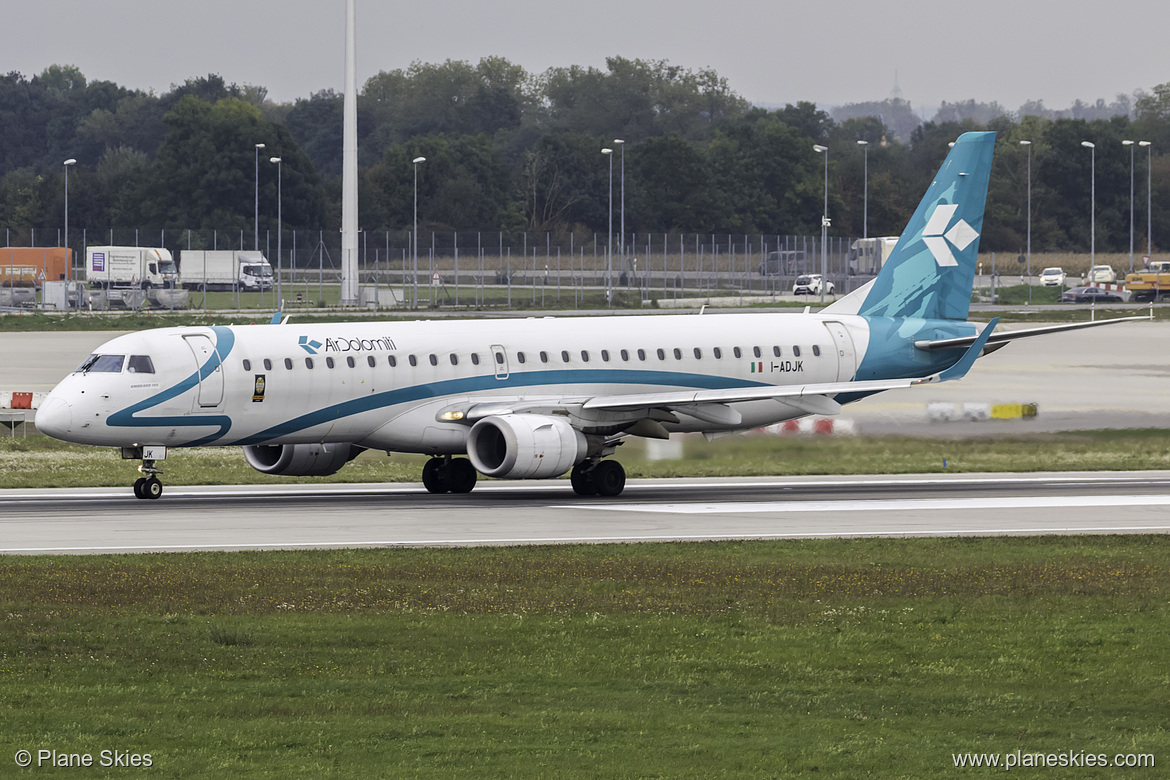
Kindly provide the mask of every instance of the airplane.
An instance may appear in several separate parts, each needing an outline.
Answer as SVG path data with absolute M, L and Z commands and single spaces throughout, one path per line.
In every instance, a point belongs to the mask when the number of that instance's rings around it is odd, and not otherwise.
M 617 496 L 625 486 L 625 470 L 612 456 L 628 436 L 663 438 L 677 432 L 720 433 L 747 430 L 811 414 L 835 415 L 843 405 L 882 391 L 962 378 L 978 358 L 1021 337 L 1142 318 L 1138 317 L 993 333 L 998 318 L 985 325 L 967 321 L 995 138 L 994 132 L 971 132 L 958 138 L 877 277 L 819 312 L 543 318 L 492 320 L 292 324 L 278 312 L 271 325 L 170 327 L 123 335 L 102 345 L 50 393 L 34 418 L 39 431 L 64 441 L 120 448 L 124 459 L 140 460 L 135 497 L 156 500 L 163 492 L 158 465 L 174 447 L 240 446 L 250 466 L 268 475 L 321 476 L 333 474 L 366 449 L 430 454 L 421 479 L 431 493 L 470 493 L 480 476 L 542 480 L 570 474 L 571 487 L 580 496 Z

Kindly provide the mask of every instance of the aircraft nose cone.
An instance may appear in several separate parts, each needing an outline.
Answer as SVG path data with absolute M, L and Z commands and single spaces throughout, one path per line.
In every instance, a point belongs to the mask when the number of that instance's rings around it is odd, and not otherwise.
M 70 431 L 72 420 L 72 411 L 70 405 L 63 399 L 59 397 L 50 397 L 38 408 L 35 418 L 35 424 L 38 431 L 52 437 L 61 439 Z

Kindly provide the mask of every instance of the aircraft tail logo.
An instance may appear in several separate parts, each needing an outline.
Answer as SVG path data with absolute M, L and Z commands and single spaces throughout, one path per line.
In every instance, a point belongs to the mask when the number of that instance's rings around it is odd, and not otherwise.
M 933 319 L 966 320 L 968 316 L 995 138 L 995 132 L 964 133 L 955 143 L 858 311 L 860 315 Z

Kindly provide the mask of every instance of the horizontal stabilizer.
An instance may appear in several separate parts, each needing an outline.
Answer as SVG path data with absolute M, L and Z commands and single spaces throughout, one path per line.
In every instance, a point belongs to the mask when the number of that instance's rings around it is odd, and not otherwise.
M 1064 331 L 1068 331 L 1127 322 L 1150 320 L 1149 315 L 1143 316 L 1116 318 L 1086 322 L 1062 324 L 990 334 L 986 341 L 988 345 L 1002 345 L 1013 340 L 1034 336 L 1047 335 Z M 913 343 L 917 349 L 928 351 L 947 349 L 967 349 L 980 338 L 981 335 L 934 340 L 920 340 Z

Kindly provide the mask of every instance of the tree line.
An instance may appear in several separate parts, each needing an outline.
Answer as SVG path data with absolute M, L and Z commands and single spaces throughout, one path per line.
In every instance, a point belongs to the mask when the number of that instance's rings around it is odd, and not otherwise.
M 752 106 L 713 70 L 690 70 L 665 62 L 611 57 L 604 69 L 570 66 L 535 75 L 502 58 L 425 64 L 377 74 L 365 83 L 358 98 L 360 226 L 368 230 L 397 230 L 412 224 L 417 156 L 420 229 L 603 234 L 608 227 L 611 163 L 615 203 L 624 176 L 626 232 L 772 234 L 819 234 L 825 183 L 824 158 L 811 147 L 827 145 L 830 236 L 890 235 L 901 231 L 955 137 L 968 130 L 996 130 L 998 141 L 981 247 L 987 251 L 1020 252 L 1027 242 L 1030 188 L 1032 250 L 1088 250 L 1094 161 L 1082 141 L 1095 143 L 1096 247 L 1103 251 L 1125 251 L 1129 246 L 1131 158 L 1136 252 L 1145 251 L 1147 165 L 1152 183 L 1154 249 L 1170 229 L 1170 83 L 1112 105 L 1082 106 L 1081 116 L 1039 110 L 1014 116 L 994 104 L 946 104 L 933 121 L 911 125 L 909 103 L 898 100 L 828 112 L 807 101 L 773 110 Z M 76 159 L 69 175 L 69 222 L 76 228 L 214 229 L 252 233 L 258 186 L 259 230 L 276 230 L 278 173 L 268 158 L 281 157 L 281 215 L 286 228 L 337 230 L 340 224 L 343 98 L 329 89 L 289 103 L 270 102 L 263 87 L 229 84 L 215 74 L 189 80 L 159 95 L 86 79 L 76 67 L 53 65 L 31 79 L 14 72 L 0 77 L 0 229 L 51 229 L 64 223 L 64 160 Z

